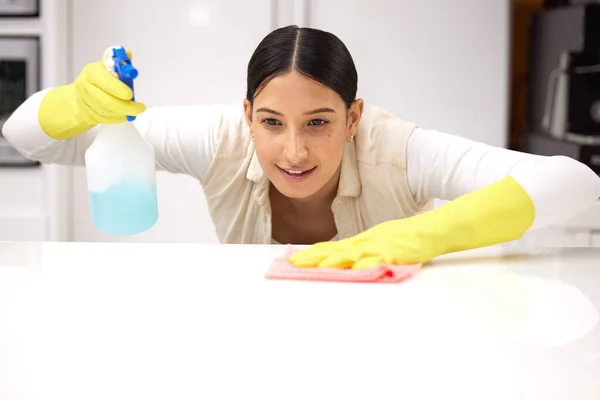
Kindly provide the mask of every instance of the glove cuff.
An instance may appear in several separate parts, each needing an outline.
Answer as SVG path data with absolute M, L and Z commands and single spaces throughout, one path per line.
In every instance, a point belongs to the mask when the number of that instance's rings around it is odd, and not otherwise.
M 507 177 L 491 185 L 471 193 L 462 196 L 444 205 L 426 213 L 413 217 L 416 231 L 421 232 L 419 227 L 426 227 L 430 237 L 426 238 L 430 244 L 433 256 L 459 251 L 489 246 L 519 239 L 533 224 L 535 217 L 535 210 L 533 202 L 523 187 L 513 177 Z

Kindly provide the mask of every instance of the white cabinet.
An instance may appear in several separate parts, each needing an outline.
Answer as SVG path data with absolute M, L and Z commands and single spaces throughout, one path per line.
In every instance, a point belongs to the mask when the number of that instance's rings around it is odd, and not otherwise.
M 73 80 L 86 64 L 100 59 L 105 48 L 114 45 L 123 45 L 131 49 L 134 55 L 134 65 L 141 71 L 136 83 L 136 97 L 149 106 L 222 103 L 234 101 L 245 96 L 247 63 L 257 44 L 273 27 L 272 0 L 212 0 L 202 1 L 174 0 L 150 5 L 148 0 L 78 0 L 72 2 L 72 58 L 71 67 Z M 150 230 L 134 237 L 117 238 L 102 234 L 93 227 L 90 220 L 84 168 L 75 168 L 73 179 L 73 240 L 78 241 L 203 242 L 216 244 L 217 240 L 208 212 L 204 195 L 198 182 L 192 178 L 159 172 L 157 180 L 160 218 L 158 223 Z
M 594 247 L 600 247 L 600 229 L 592 232 L 591 242 L 591 246 Z
M 419 123 L 423 127 L 444 131 L 497 146 L 506 146 L 507 140 L 508 91 L 509 86 L 510 4 L 509 0 L 491 1 L 467 0 L 444 1 L 434 0 L 409 1 L 371 0 L 321 0 L 307 1 L 309 22 L 312 27 L 333 32 L 346 44 L 354 59 L 359 74 L 359 96 L 364 98 L 366 105 L 380 106 L 405 119 Z
M 47 215 L 44 202 L 45 197 L 44 172 L 42 168 L 0 168 L 0 184 L 3 188 L 0 192 L 0 241 L 35 241 L 47 239 Z

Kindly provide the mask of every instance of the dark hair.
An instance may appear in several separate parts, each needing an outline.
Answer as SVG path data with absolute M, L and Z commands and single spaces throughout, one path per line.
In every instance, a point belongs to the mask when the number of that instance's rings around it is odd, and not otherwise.
M 347 48 L 339 38 L 328 32 L 311 28 L 300 28 L 294 25 L 289 25 L 275 30 L 268 34 L 260 43 L 254 52 L 248 64 L 247 79 L 247 92 L 246 97 L 251 103 L 259 90 L 275 77 L 295 70 L 311 79 L 327 86 L 339 94 L 348 109 L 356 97 L 358 76 L 353 60 Z

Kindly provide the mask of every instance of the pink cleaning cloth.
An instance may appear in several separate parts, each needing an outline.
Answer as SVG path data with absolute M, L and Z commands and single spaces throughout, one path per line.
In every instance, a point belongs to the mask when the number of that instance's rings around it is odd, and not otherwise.
M 323 281 L 352 282 L 368 282 L 391 283 L 398 283 L 414 277 L 420 270 L 423 264 L 405 265 L 388 265 L 384 264 L 361 270 L 342 269 L 330 268 L 300 268 L 293 265 L 288 261 L 289 257 L 295 250 L 291 247 L 283 257 L 277 258 L 272 263 L 265 276 L 268 279 L 302 280 Z

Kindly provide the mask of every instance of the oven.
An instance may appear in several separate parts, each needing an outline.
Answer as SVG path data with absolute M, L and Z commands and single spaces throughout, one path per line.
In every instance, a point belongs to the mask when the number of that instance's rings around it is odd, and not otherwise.
M 1 130 L 5 122 L 16 109 L 30 96 L 40 90 L 40 41 L 38 36 L 14 36 L 0 35 L 0 167 L 26 167 L 39 166 L 39 163 L 28 159 L 11 146 L 9 142 L 2 136 Z

